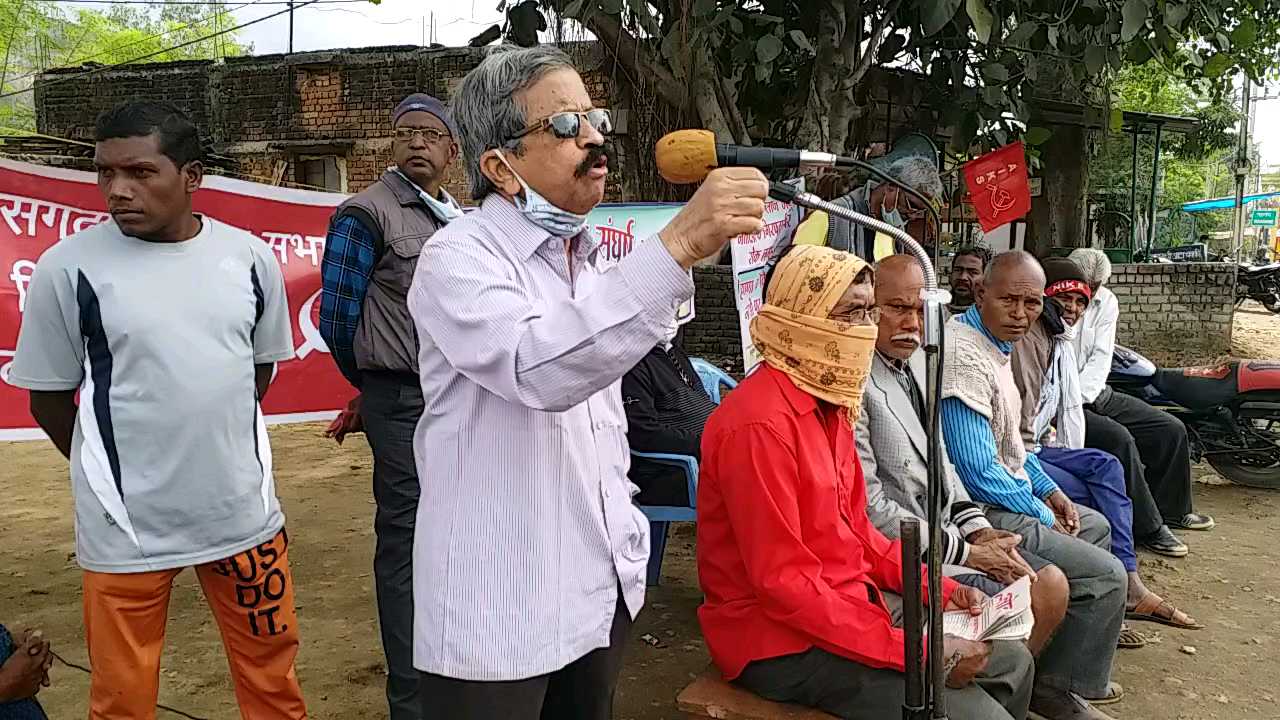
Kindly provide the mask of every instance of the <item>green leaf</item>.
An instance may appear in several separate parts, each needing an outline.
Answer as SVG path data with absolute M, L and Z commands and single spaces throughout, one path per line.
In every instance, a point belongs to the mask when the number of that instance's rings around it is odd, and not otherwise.
M 1205 77 L 1211 79 L 1216 79 L 1222 76 L 1233 64 L 1231 57 L 1225 53 L 1215 53 L 1204 65 L 1202 71 Z
M 1139 40 L 1131 43 L 1126 46 L 1126 58 L 1134 64 L 1140 65 L 1150 60 L 1153 55 L 1151 49 L 1146 43 Z
M 982 89 L 983 100 L 986 104 L 995 108 L 999 108 L 1002 112 L 1005 102 L 1005 93 L 1002 87 L 996 86 L 987 86 Z
M 788 34 L 791 40 L 802 50 L 812 54 L 816 53 L 814 48 L 804 33 L 804 32 L 798 29 L 792 29 Z
M 1013 46 L 1022 46 L 1034 36 L 1039 27 L 1038 23 L 1034 21 L 1028 21 L 1020 24 L 1006 37 L 1005 44 Z
M 1147 17 L 1147 4 L 1141 0 L 1126 0 L 1122 9 L 1123 24 L 1121 31 L 1121 40 L 1126 43 L 1135 38 L 1145 25 Z
M 731 15 L 728 19 L 728 23 L 732 32 L 736 34 L 742 34 L 744 27 L 740 19 Z
M 580 18 L 583 8 L 586 3 L 586 0 L 574 0 L 565 6 L 561 14 L 563 17 L 572 18 Z
M 648 4 L 647 0 L 628 0 L 632 14 L 647 33 L 651 36 L 656 36 L 660 34 L 661 29 L 653 13 Z
M 1189 15 L 1191 9 L 1189 5 L 1185 3 L 1171 3 L 1165 6 L 1164 17 L 1164 21 L 1166 25 L 1180 29 Z
M 772 65 L 766 64 L 757 64 L 754 69 L 756 80 L 761 83 L 768 83 L 772 74 Z
M 693 7 L 693 13 L 696 18 L 710 14 L 716 10 L 716 0 L 695 0 Z
M 998 63 L 991 63 L 981 67 L 982 74 L 985 80 L 992 83 L 1002 84 L 1008 81 L 1009 77 L 1009 72 L 1004 66 Z
M 613 15 L 617 15 L 621 13 L 623 8 L 623 0 L 600 0 L 600 9 L 607 14 Z
M 1047 141 L 1052 135 L 1052 131 L 1043 127 L 1028 127 L 1022 138 L 1026 144 L 1032 146 L 1040 145 Z
M 1116 133 L 1120 132 L 1123 128 L 1123 111 L 1118 108 L 1111 108 L 1109 115 L 1108 122 L 1111 132 Z
M 1256 42 L 1257 38 L 1258 30 L 1256 22 L 1251 18 L 1245 16 L 1240 22 L 1230 33 L 1231 42 L 1234 47 L 1246 47 L 1251 46 Z
M 778 57 L 784 48 L 781 42 L 778 38 L 772 35 L 763 35 L 757 42 L 755 48 L 757 60 L 761 64 L 766 66 Z
M 1085 49 L 1084 56 L 1085 67 L 1090 75 L 1096 75 L 1102 70 L 1106 63 L 1106 48 L 1094 45 L 1090 45 Z
M 1057 49 L 1059 40 L 1060 30 L 1059 26 L 1054 25 L 1048 27 L 1047 35 L 1049 43 L 1053 48 Z
M 956 14 L 960 6 L 961 0 L 933 0 L 923 3 L 922 14 L 922 27 L 925 36 L 930 36 L 938 32 L 949 23 Z
M 978 41 L 984 44 L 989 44 L 994 23 L 994 18 L 983 0 L 966 0 L 966 11 L 973 25 Z
M 895 59 L 902 50 L 906 43 L 906 39 L 903 35 L 894 33 L 888 36 L 884 39 L 877 54 L 877 58 L 881 64 L 887 63 Z

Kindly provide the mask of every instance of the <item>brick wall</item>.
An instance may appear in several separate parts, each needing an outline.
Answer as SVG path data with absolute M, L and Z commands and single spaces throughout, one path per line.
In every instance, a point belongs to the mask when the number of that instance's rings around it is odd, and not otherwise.
M 1200 350 L 1212 355 L 1229 353 L 1231 344 L 1234 304 L 1235 267 L 1229 264 L 1215 263 L 1114 264 L 1110 287 L 1120 302 L 1120 317 L 1117 332 L 1117 341 L 1143 352 Z
M 683 327 L 681 342 L 687 353 L 692 356 L 702 357 L 726 369 L 736 376 L 742 375 L 742 356 L 738 317 L 734 296 L 732 270 L 728 265 L 694 269 L 695 291 L 695 318 Z
M 90 139 L 96 114 L 120 101 L 132 98 L 165 99 L 189 112 L 214 155 L 213 165 L 256 181 L 295 184 L 296 164 L 302 157 L 335 156 L 345 165 L 346 192 L 358 192 L 374 181 L 391 162 L 390 111 L 403 96 L 421 90 L 446 101 L 465 75 L 480 61 L 486 49 L 456 48 L 381 47 L 372 48 L 128 66 L 82 76 L 83 67 L 46 71 L 36 83 L 36 109 L 39 132 L 58 137 Z M 610 95 L 611 84 L 594 43 L 568 46 L 595 104 L 604 107 L 625 107 L 627 103 Z M 638 151 L 625 135 L 616 139 L 619 155 L 606 190 L 606 200 L 623 201 L 639 197 L 624 186 L 629 154 Z M 461 158 L 449 168 L 446 189 L 465 203 L 470 200 Z

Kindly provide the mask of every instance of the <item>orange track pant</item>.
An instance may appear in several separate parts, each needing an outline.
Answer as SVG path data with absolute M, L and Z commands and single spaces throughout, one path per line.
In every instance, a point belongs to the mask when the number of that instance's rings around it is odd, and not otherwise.
M 242 718 L 246 720 L 301 720 L 307 716 L 294 665 L 299 642 L 292 579 L 288 561 L 288 535 L 283 531 L 272 540 L 226 559 L 194 568 L 221 633 Z M 83 572 L 83 609 L 88 649 L 91 665 L 90 720 L 153 720 L 156 716 L 160 664 L 172 582 L 182 569 L 151 572 L 119 574 Z

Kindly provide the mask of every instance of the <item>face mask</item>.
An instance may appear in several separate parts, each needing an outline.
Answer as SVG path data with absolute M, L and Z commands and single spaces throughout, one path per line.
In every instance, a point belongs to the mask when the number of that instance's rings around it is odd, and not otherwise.
M 416 188 L 422 200 L 439 220 L 446 223 L 463 215 L 463 211 L 455 199 L 442 188 L 440 192 L 445 197 L 443 201 L 433 197 L 396 168 L 396 173 Z
M 576 235 L 584 229 L 587 216 L 573 213 L 558 207 L 533 190 L 512 167 L 500 150 L 495 150 L 496 154 L 515 176 L 523 189 L 524 197 L 514 196 L 513 201 L 517 208 L 532 222 L 554 236 L 566 238 Z
M 901 229 L 905 228 L 906 222 L 899 211 L 896 206 L 891 209 L 887 209 L 882 205 L 881 217 L 884 222 L 896 228 Z

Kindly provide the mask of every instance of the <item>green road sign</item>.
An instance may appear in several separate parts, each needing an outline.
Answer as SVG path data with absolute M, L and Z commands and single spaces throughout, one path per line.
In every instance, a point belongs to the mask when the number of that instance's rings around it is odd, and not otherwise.
M 1257 227 L 1277 227 L 1277 217 L 1278 211 L 1275 209 L 1256 209 L 1251 211 L 1250 224 Z

